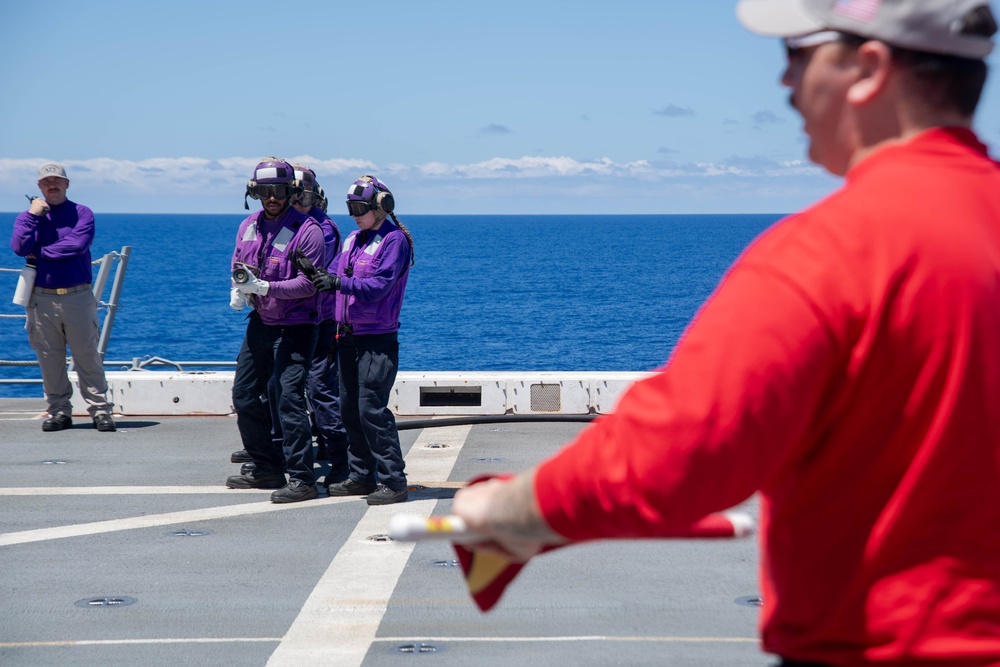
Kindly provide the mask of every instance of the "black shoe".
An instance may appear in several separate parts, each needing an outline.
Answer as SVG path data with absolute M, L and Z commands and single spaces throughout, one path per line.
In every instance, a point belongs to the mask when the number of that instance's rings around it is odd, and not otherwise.
M 361 483 L 349 478 L 344 481 L 328 485 L 328 492 L 329 496 L 366 496 L 374 492 L 376 488 L 375 484 Z
M 252 462 L 252 459 L 246 450 L 239 450 L 231 454 L 231 463 L 241 463 Z
M 367 496 L 367 505 L 385 505 L 404 502 L 408 499 L 408 489 L 405 487 L 398 490 L 394 490 L 384 485 L 379 484 L 375 491 Z
M 286 483 L 284 474 L 272 474 L 259 476 L 253 472 L 236 476 L 230 476 L 226 482 L 226 487 L 236 489 L 278 489 L 284 487 Z
M 318 497 L 318 492 L 315 485 L 309 485 L 300 481 L 296 480 L 290 482 L 282 488 L 272 493 L 270 497 L 271 502 L 276 503 L 290 503 L 304 501 L 314 499 Z
M 240 470 L 240 475 L 245 475 L 251 473 L 255 470 L 255 464 L 251 462 L 247 462 L 242 464 Z
M 345 469 L 331 469 L 325 477 L 324 483 L 328 486 L 341 483 L 347 481 L 349 478 L 349 471 Z
M 93 416 L 93 422 L 96 429 L 100 432 L 116 432 L 116 426 L 110 414 L 103 413 Z
M 70 416 L 63 413 L 59 413 L 49 416 L 42 424 L 42 430 L 46 432 L 51 432 L 64 430 L 72 427 L 72 420 Z

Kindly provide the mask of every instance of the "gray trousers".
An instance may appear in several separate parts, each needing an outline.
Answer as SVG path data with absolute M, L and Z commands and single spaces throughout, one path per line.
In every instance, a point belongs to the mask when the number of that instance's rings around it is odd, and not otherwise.
M 26 327 L 30 344 L 38 357 L 49 414 L 72 414 L 71 398 L 74 393 L 67 373 L 66 350 L 68 345 L 73 359 L 74 369 L 78 375 L 80 391 L 87 404 L 89 415 L 110 414 L 114 405 L 107 400 L 108 388 L 101 356 L 98 351 L 99 331 L 95 298 L 90 288 L 82 288 L 77 291 L 62 295 L 34 291 L 27 307 Z

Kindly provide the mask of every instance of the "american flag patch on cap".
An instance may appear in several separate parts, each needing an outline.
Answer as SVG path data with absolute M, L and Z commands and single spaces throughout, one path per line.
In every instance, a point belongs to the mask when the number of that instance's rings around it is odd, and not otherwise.
M 871 22 L 876 16 L 881 4 L 881 0 L 837 0 L 832 10 L 834 14 L 862 22 Z

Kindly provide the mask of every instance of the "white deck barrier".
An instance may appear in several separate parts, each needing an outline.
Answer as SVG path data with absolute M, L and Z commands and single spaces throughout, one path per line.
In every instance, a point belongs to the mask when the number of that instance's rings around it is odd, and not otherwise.
M 635 381 L 651 374 L 640 372 L 399 372 L 392 391 L 391 408 L 399 416 L 444 416 L 522 414 L 579 414 L 612 412 L 620 395 Z M 116 414 L 131 416 L 206 415 L 225 415 L 233 413 L 231 392 L 234 373 L 230 371 L 133 371 L 106 373 Z M 75 372 L 71 374 L 74 390 L 74 414 L 86 415 Z

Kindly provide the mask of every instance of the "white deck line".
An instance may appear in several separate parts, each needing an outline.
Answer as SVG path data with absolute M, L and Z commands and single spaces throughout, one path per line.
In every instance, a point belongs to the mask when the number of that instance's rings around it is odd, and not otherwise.
M 220 484 L 208 486 L 105 486 L 83 487 L 10 487 L 0 489 L 0 496 L 58 496 L 81 495 L 188 495 L 231 494 L 235 496 L 239 494 L 268 494 L 273 493 L 273 489 L 229 489 Z
M 586 641 L 593 642 L 647 642 L 670 643 L 759 643 L 760 639 L 753 637 L 690 637 L 596 636 L 502 637 L 489 636 L 485 637 L 454 636 L 450 637 L 427 637 L 380 637 L 375 639 L 373 643 L 397 643 L 401 644 L 422 642 L 455 643 L 467 642 L 472 643 L 546 643 Z M 231 638 L 214 638 L 161 638 L 106 640 L 77 640 L 22 642 L 0 642 L 0 648 L 25 648 L 101 645 L 198 644 L 219 643 L 255 643 L 280 642 L 281 638 L 260 637 L 254 638 L 235 637 Z
M 269 667 L 297 666 L 303 664 L 317 664 L 353 667 L 361 665 L 373 642 L 389 601 L 413 548 L 413 544 L 367 541 L 367 536 L 386 532 L 392 514 L 402 511 L 428 517 L 437 501 L 425 500 L 394 506 L 370 507 L 344 545 L 336 555 L 268 662 Z M 423 430 L 405 457 L 407 477 L 442 481 L 447 480 L 472 426 L 458 426 Z M 432 443 L 448 447 L 433 449 L 427 447 Z M 358 577 L 359 572 L 372 573 L 365 577 Z
M 276 504 L 265 501 L 246 504 L 201 509 L 71 525 L 6 533 L 0 534 L 0 546 L 4 546 L 106 533 L 111 532 L 225 518 L 316 506 L 316 503 L 328 503 L 356 501 L 354 497 L 345 498 L 325 498 L 302 503 Z
M 281 638 L 151 638 L 149 639 L 86 640 L 43 641 L 27 642 L 0 642 L 0 648 L 34 648 L 80 646 L 146 645 L 171 644 L 199 644 L 222 643 L 248 643 L 279 642 Z
M 238 495 L 271 494 L 274 489 L 228 489 L 220 484 L 196 486 L 106 486 L 84 487 L 14 487 L 0 488 L 0 496 L 61 496 L 94 495 L 202 495 L 231 494 L 234 498 Z M 457 488 L 464 486 L 464 482 L 445 482 L 415 481 L 411 479 L 409 484 L 441 488 Z

